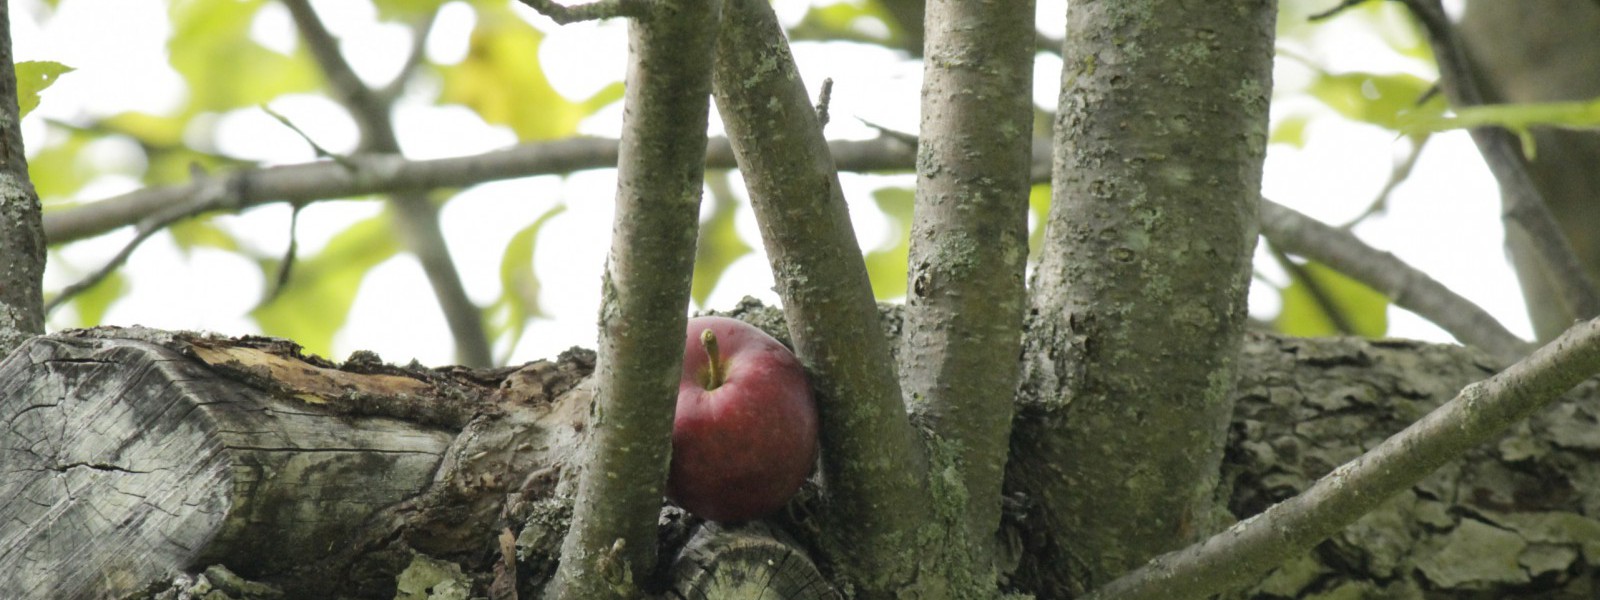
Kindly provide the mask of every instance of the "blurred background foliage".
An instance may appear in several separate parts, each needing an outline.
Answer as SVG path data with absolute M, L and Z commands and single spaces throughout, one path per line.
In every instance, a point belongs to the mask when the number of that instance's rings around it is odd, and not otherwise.
M 32 176 L 48 211 L 65 210 L 101 199 L 84 191 L 98 178 L 117 173 L 149 186 L 185 183 L 202 174 L 262 164 L 258 158 L 228 152 L 218 142 L 220 116 L 241 111 L 257 111 L 287 97 L 331 95 L 304 43 L 286 49 L 263 46 L 252 33 L 270 0 L 172 0 L 167 6 L 171 27 L 166 46 L 171 69 L 181 77 L 186 91 L 176 109 L 156 114 L 136 111 L 49 119 L 44 136 L 29 148 Z M 344 3 L 370 2 L 377 19 L 427 36 L 435 14 L 448 4 L 471 11 L 473 18 L 465 56 L 445 65 L 427 58 L 398 85 L 411 99 L 464 108 L 484 124 L 511 132 L 518 142 L 536 142 L 577 136 L 586 120 L 616 108 L 622 94 L 621 70 L 613 82 L 584 97 L 564 97 L 546 79 L 546 36 L 512 0 L 338 0 Z M 1432 92 L 1431 57 L 1422 37 L 1395 3 L 1369 2 L 1339 16 L 1375 33 L 1407 71 L 1337 70 L 1310 57 L 1308 50 L 1331 43 L 1307 17 L 1332 5 L 1330 1 L 1286 0 L 1281 3 L 1280 58 L 1303 66 L 1306 76 L 1279 81 L 1271 142 L 1297 147 L 1306 144 L 1306 126 L 1315 119 L 1344 119 L 1383 128 L 1420 146 L 1430 135 L 1428 126 L 1444 115 L 1443 102 Z M 263 334 L 293 338 L 315 354 L 332 355 L 336 333 L 345 325 L 363 279 L 377 266 L 403 252 L 388 212 L 348 221 L 321 247 L 298 258 L 281 286 L 276 281 L 286 254 L 240 238 L 244 224 L 231 217 L 213 215 L 182 222 L 166 233 L 184 253 L 202 248 L 236 254 L 259 269 L 263 297 L 248 313 Z M 1293 260 L 1281 271 L 1261 277 L 1281 296 L 1276 315 L 1257 315 L 1276 330 L 1297 335 L 1385 335 L 1387 303 L 1382 296 L 1326 268 Z M 551 291 L 534 266 L 538 239 L 570 203 L 563 197 L 543 209 L 502 216 L 518 222 L 498 261 L 498 296 L 482 308 L 497 356 L 508 357 L 534 320 L 548 317 L 540 298 Z M 902 0 L 816 2 L 790 29 L 796 43 L 889 48 L 918 70 L 920 5 Z M 758 250 L 761 242 L 736 226 L 744 201 L 736 176 L 710 172 L 693 286 L 694 304 L 702 309 L 732 264 Z M 913 198 L 910 177 L 879 177 L 869 197 L 852 197 L 853 210 L 877 211 L 887 232 L 879 244 L 863 237 L 863 252 L 877 298 L 890 302 L 905 295 L 906 261 Z M 56 316 L 55 326 L 94 326 L 139 283 L 114 275 L 70 302 L 69 317 Z M 71 65 L 34 61 L 19 66 L 25 110 L 38 101 L 37 91 L 61 77 L 72 77 Z M 1049 185 L 1036 185 L 1030 198 L 1031 247 L 1037 250 L 1049 200 Z M 99 162 L 88 149 L 107 139 L 136 147 L 140 160 Z M 1040 69 L 1060 69 L 1050 58 L 1062 32 L 1040 31 Z M 95 0 L 54 0 L 38 5 L 35 17 L 45 22 L 64 5 Z M 55 266 L 70 276 L 96 267 L 68 259 Z M 438 190 L 432 198 L 439 207 L 455 201 L 457 190 Z M 313 140 L 328 133 L 312 129 L 304 133 Z M 915 97 L 895 101 L 914 108 Z M 63 261 L 57 246 L 50 260 Z

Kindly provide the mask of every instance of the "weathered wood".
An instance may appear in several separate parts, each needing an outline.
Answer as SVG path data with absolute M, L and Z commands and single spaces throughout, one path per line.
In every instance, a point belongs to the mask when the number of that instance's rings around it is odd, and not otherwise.
M 685 600 L 746 600 L 750 599 L 797 600 L 835 600 L 840 598 L 804 552 L 779 531 L 764 523 L 757 522 L 738 526 L 726 527 L 711 522 L 702 526 L 681 551 L 672 569 L 672 593 Z
M 498 598 L 535 598 L 554 570 L 571 511 L 573 471 L 592 394 L 583 382 L 593 355 L 575 351 L 559 360 L 500 370 L 398 369 L 363 354 L 340 366 L 300 355 L 291 343 L 263 338 L 221 339 L 136 329 L 100 329 L 38 337 L 0 365 L 0 599 L 203 597 L 215 589 L 236 598 L 392 598 L 402 578 L 409 587 L 446 581 Z M 1442 470 L 1306 555 L 1291 559 L 1244 598 L 1324 597 L 1337 593 L 1402 597 L 1590 598 L 1600 586 L 1600 442 L 1600 393 L 1590 384 L 1493 444 Z M 1489 372 L 1487 358 L 1456 347 L 1398 341 L 1306 340 L 1251 334 L 1246 341 L 1218 518 L 1244 518 L 1292 494 Z M 832 564 L 806 557 L 827 504 L 809 484 L 801 500 L 769 522 L 799 542 L 749 538 L 748 528 L 695 530 L 695 521 L 672 507 L 662 512 L 661 549 L 679 561 L 658 571 L 679 585 L 667 597 L 686 597 L 743 579 L 771 598 L 828 596 Z M 1032 515 L 1034 492 L 1018 477 L 1010 481 L 1001 543 L 1008 588 L 1058 598 L 1061 591 L 1033 588 L 1034 570 L 1063 567 L 1030 560 L 1054 535 Z M 768 561 L 805 566 L 814 560 L 822 576 L 793 576 L 805 585 L 781 587 L 792 576 L 763 574 Z M 770 309 L 741 306 L 734 316 L 781 329 L 781 319 Z M 1024 409 L 1018 419 L 1053 419 L 1054 415 Z M 883 323 L 892 338 L 898 321 L 890 310 Z M 1016 437 L 1012 451 L 1027 451 L 1029 440 Z
M 470 551 L 494 542 L 493 525 L 529 470 L 557 463 L 575 444 L 583 409 L 562 411 L 527 401 L 547 398 L 548 372 L 504 370 L 497 388 L 460 378 L 340 371 L 319 360 L 300 358 L 291 343 L 256 338 L 234 341 L 134 329 L 94 331 L 35 338 L 0 367 L 0 558 L 0 595 L 13 598 L 119 598 L 183 571 L 218 563 L 247 578 L 275 579 L 310 565 L 344 566 L 353 563 L 351 545 L 404 533 L 408 546 L 443 553 Z

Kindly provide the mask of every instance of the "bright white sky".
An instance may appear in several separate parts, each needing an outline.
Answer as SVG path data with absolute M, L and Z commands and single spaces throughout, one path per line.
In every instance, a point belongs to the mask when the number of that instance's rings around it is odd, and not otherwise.
M 614 176 L 609 170 L 481 184 L 448 204 L 441 219 L 470 296 L 484 306 L 499 295 L 498 270 L 502 249 L 516 230 L 558 203 L 567 207 L 540 235 L 535 259 L 547 317 L 532 324 L 511 362 L 550 357 L 572 345 L 594 346 L 600 275 L 609 238 Z M 51 18 L 32 0 L 13 2 L 14 43 L 17 60 L 54 60 L 77 68 L 45 93 L 41 107 L 23 121 L 28 146 L 38 149 L 48 133 L 42 119 L 72 119 L 133 109 L 160 113 L 177 107 L 185 86 L 165 62 L 166 8 L 162 0 L 65 1 Z M 1366 221 L 1356 232 L 1483 306 L 1519 335 L 1532 336 L 1520 293 L 1502 252 L 1495 184 L 1465 134 L 1451 133 L 1430 141 L 1410 179 L 1393 194 L 1389 212 Z M 1408 142 L 1380 129 L 1347 122 L 1309 99 L 1280 92 L 1273 118 L 1294 112 L 1314 114 L 1304 150 L 1275 144 L 1269 150 L 1264 186 L 1266 196 L 1325 221 L 1342 224 L 1370 203 Z M 163 235 L 144 243 L 126 268 L 133 291 L 111 308 L 105 323 L 240 334 L 258 332 L 246 314 L 261 295 L 264 283 L 255 265 L 221 251 L 199 250 L 185 256 Z M 366 278 L 346 327 L 336 336 L 336 360 L 357 349 L 372 349 L 393 363 L 415 359 L 434 366 L 453 362 L 450 337 L 419 266 L 407 256 L 377 266 Z M 876 134 L 851 116 L 914 132 L 921 68 L 880 47 L 798 43 L 795 50 L 806 82 L 814 88 L 825 76 L 835 79 L 830 138 L 867 138 Z M 625 47 L 622 22 L 556 26 L 518 6 L 534 25 L 550 34 L 541 52 L 547 76 L 560 93 L 579 100 L 622 76 Z M 516 142 L 510 131 L 486 125 L 467 109 L 431 107 L 429 84 L 420 84 L 396 112 L 403 150 L 415 159 L 480 153 Z M 365 2 L 315 1 L 335 35 L 361 43 L 344 45 L 347 55 L 369 83 L 384 83 L 399 67 L 410 37 L 404 28 L 379 24 Z M 1315 44 L 1283 43 L 1331 71 L 1409 72 L 1431 79 L 1431 67 L 1396 56 L 1369 27 L 1337 18 L 1321 28 Z M 279 164 L 313 161 L 313 152 L 297 135 L 253 108 L 218 116 L 218 149 L 231 155 Z M 332 151 L 347 151 L 355 145 L 356 127 L 326 98 L 299 96 L 275 101 L 272 106 Z M 298 228 L 302 256 L 309 256 L 345 225 L 379 211 L 374 202 L 322 202 L 303 211 Z M 912 178 L 846 175 L 842 177 L 863 248 L 890 245 L 891 230 L 870 199 L 870 190 L 891 180 L 905 184 Z M 45 284 L 54 291 L 101 264 L 132 237 L 126 230 L 65 248 L 50 265 Z M 726 309 L 745 294 L 776 302 L 764 257 L 756 253 L 733 265 L 707 305 Z M 223 221 L 243 239 L 271 255 L 287 245 L 288 208 L 271 205 Z M 466 6 L 454 2 L 442 11 L 427 51 L 432 61 L 460 61 L 474 17 Z M 269 3 L 258 18 L 252 35 L 269 48 L 287 50 L 297 44 L 286 9 Z M 135 173 L 141 158 L 127 143 L 104 142 L 87 149 L 85 158 Z M 1404 310 L 1391 309 L 1391 336 L 1449 341 L 1448 335 Z M 1041 54 L 1036 65 L 1036 103 L 1054 106 L 1060 59 Z M 138 188 L 136 178 L 108 174 L 85 188 L 79 199 L 98 199 Z M 620 108 L 613 107 L 584 123 L 584 133 L 613 136 L 620 131 Z M 1304 66 L 1281 60 L 1275 76 L 1280 90 L 1295 90 L 1309 78 Z M 1253 314 L 1267 318 L 1276 312 L 1277 295 L 1258 282 L 1250 300 Z M 1062 31 L 1062 0 L 1040 0 L 1040 28 Z M 743 208 L 738 229 L 753 248 L 761 246 L 751 212 Z M 780 17 L 791 23 L 804 14 L 804 0 L 778 1 Z M 1270 281 L 1285 281 L 1269 258 L 1258 254 L 1257 266 Z M 73 322 L 58 315 L 53 326 Z

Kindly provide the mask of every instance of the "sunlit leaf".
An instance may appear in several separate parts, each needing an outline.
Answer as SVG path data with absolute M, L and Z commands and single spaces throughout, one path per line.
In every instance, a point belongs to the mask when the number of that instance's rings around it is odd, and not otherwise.
M 78 317 L 79 327 L 93 327 L 101 324 L 105 314 L 114 301 L 123 296 L 129 287 L 125 278 L 120 272 L 112 272 L 93 286 L 73 297 L 69 302 L 73 307 Z
M 55 208 L 60 205 L 49 201 L 63 199 L 73 196 L 86 184 L 97 175 L 97 170 L 82 155 L 84 147 L 93 139 L 92 135 L 77 131 L 67 131 L 63 137 L 44 147 L 33 157 L 28 160 L 28 165 L 30 177 L 40 198 L 45 201 L 46 210 Z
M 109 117 L 101 121 L 100 125 L 109 130 L 120 132 L 136 139 L 145 145 L 161 147 L 176 147 L 183 144 L 183 136 L 189 120 L 179 117 L 156 115 L 134 111 L 127 111 Z
M 370 269 L 394 256 L 399 250 L 388 215 L 384 214 L 355 223 L 334 237 L 319 254 L 295 264 L 294 275 L 272 300 L 252 310 L 251 315 L 266 334 L 295 340 L 311 352 L 325 356 L 330 354 L 334 335 L 345 323 L 361 282 Z M 277 260 L 262 261 L 263 273 L 271 279 L 278 271 Z
M 507 245 L 501 261 L 500 276 L 502 288 L 501 296 L 491 308 L 489 321 L 495 337 L 509 336 L 508 349 L 515 349 L 525 331 L 529 318 L 544 316 L 539 298 L 542 287 L 534 267 L 537 236 L 544 226 L 553 218 L 567 210 L 564 204 L 557 204 L 542 214 L 532 223 L 517 232 Z
M 1433 86 L 1432 82 L 1407 74 L 1356 73 L 1320 74 L 1307 90 L 1325 104 L 1347 118 L 1399 131 L 1402 125 L 1443 113 L 1445 106 L 1443 98 L 1436 94 L 1422 105 L 1417 104 Z
M 186 254 L 198 247 L 214 248 L 232 252 L 238 251 L 241 246 L 231 232 L 219 227 L 207 215 L 180 221 L 169 226 L 168 230 L 179 250 Z
M 377 9 L 378 19 L 385 21 L 408 20 L 423 17 L 437 11 L 439 7 L 450 0 L 375 0 L 374 4 Z
M 1299 114 L 1294 114 L 1281 119 L 1272 129 L 1269 139 L 1269 143 L 1282 143 L 1298 148 L 1303 148 L 1306 142 L 1305 131 L 1310 119 L 1309 115 Z
M 796 39 L 854 40 L 875 42 L 890 46 L 898 46 L 904 43 L 906 35 L 897 22 L 885 9 L 879 1 L 864 2 L 841 2 L 811 7 L 801 21 L 789 33 Z M 872 26 L 863 27 L 863 21 L 873 21 Z M 876 30 L 880 27 L 887 31 L 887 36 Z
M 707 182 L 714 192 L 709 196 L 713 206 L 711 216 L 700 225 L 691 291 L 691 296 L 698 307 L 703 307 L 728 267 L 738 259 L 751 252 L 751 248 L 739 235 L 735 226 L 735 220 L 740 204 L 727 184 L 727 173 L 707 173 Z
M 40 104 L 40 93 L 52 85 L 60 75 L 73 71 L 73 68 L 56 62 L 48 61 L 23 61 L 15 64 L 15 73 L 17 81 L 17 99 L 19 107 L 19 117 L 24 117 Z
M 905 296 L 911 222 L 914 203 L 914 192 L 908 189 L 894 188 L 881 188 L 873 192 L 874 201 L 889 220 L 896 231 L 892 238 L 896 241 L 889 247 L 868 252 L 864 259 L 875 298 L 879 300 L 887 300 Z
M 263 104 L 282 94 L 316 89 L 321 83 L 321 77 L 302 47 L 291 57 L 263 47 L 251 39 L 250 28 L 256 13 L 266 0 L 178 0 L 169 5 L 173 32 L 168 45 L 170 65 L 187 81 L 189 91 L 189 114 L 207 111 L 219 112 L 241 107 Z
M 539 52 L 543 34 L 510 11 L 508 7 L 497 5 L 478 5 L 479 18 L 470 38 L 468 54 L 458 65 L 440 68 L 443 81 L 442 102 L 462 104 L 474 110 L 487 122 L 511 127 L 523 141 L 553 139 L 574 134 L 580 120 L 588 114 L 583 106 L 570 102 L 555 91 L 544 76 L 539 60 Z
M 1029 233 L 1029 247 L 1030 259 L 1035 261 L 1039 259 L 1042 248 L 1051 201 L 1052 188 L 1049 183 L 1033 185 L 1030 190 L 1029 199 L 1029 207 L 1030 213 L 1033 218 L 1033 226 Z
M 1285 334 L 1308 337 L 1344 334 L 1336 325 L 1335 318 L 1343 321 L 1353 334 L 1368 337 L 1381 337 L 1386 333 L 1388 300 L 1380 293 L 1332 269 L 1318 263 L 1309 262 L 1302 265 L 1300 271 L 1312 281 L 1308 282 L 1296 272 L 1291 282 L 1282 292 L 1282 307 L 1275 321 L 1276 329 Z M 1337 313 L 1337 317 L 1328 315 L 1331 310 Z
M 1588 130 L 1600 128 L 1600 98 L 1588 101 L 1486 105 L 1457 109 L 1452 117 L 1436 115 L 1409 121 L 1402 130 L 1409 134 L 1491 126 L 1504 127 L 1522 138 L 1524 152 L 1532 158 L 1534 151 L 1530 131 L 1532 127 L 1541 126 Z

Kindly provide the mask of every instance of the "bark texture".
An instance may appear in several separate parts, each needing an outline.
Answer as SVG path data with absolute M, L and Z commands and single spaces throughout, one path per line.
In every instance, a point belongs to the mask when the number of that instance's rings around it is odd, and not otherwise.
M 666 483 L 699 216 L 713 58 L 722 2 L 718 0 L 685 0 L 658 7 L 652 15 L 631 21 L 624 132 L 619 153 L 615 221 L 602 290 L 596 399 L 592 442 L 553 592 L 555 598 L 593 599 L 635 596 L 647 586 L 657 558 L 654 516 Z
M 1024 274 L 1028 248 L 1027 223 L 1032 130 L 1032 39 L 1015 33 L 1029 30 L 1034 16 L 1033 0 L 986 2 L 939 0 L 929 3 L 915 212 L 910 241 L 904 335 L 900 352 L 901 380 L 908 403 L 935 434 L 930 443 L 933 458 L 954 470 L 958 477 L 932 479 L 941 519 L 949 521 L 952 543 L 978 589 L 993 589 L 993 543 L 1000 516 L 1000 491 L 1004 475 L 1018 366 L 1007 358 L 1019 353 L 1025 301 Z
M 818 400 L 823 473 L 831 491 L 824 554 L 867 597 L 889 596 L 915 586 L 928 586 L 926 593 L 941 594 L 934 568 L 920 572 L 919 552 L 906 552 L 933 544 L 938 534 L 927 499 L 927 464 L 905 412 L 889 342 L 876 330 L 877 313 L 862 257 L 825 139 L 778 22 L 767 0 L 730 0 L 727 4 L 715 68 L 714 86 L 717 103 L 748 189 L 797 355 L 807 367 Z
M 45 242 L 41 222 L 41 206 L 29 176 L 20 126 L 14 58 L 11 43 L 8 3 L 0 2 L 0 356 L 7 354 L 29 337 L 44 333 L 42 278 L 45 266 Z
M 1049 537 L 1032 549 L 1019 574 L 1027 588 L 1086 591 L 1160 553 L 1184 546 L 1216 526 L 1210 507 L 1230 410 L 1238 344 L 1244 323 L 1271 83 L 1275 2 L 1255 1 L 1216 3 L 1148 2 L 1079 2 L 1069 3 L 1060 106 L 1056 119 L 1053 199 L 1045 246 L 1034 283 L 1033 317 L 1021 386 L 1024 406 L 1035 418 L 1018 421 L 1006 490 L 1034 500 L 1030 516 Z
M 590 352 L 508 369 L 409 371 L 383 365 L 369 355 L 341 366 L 297 356 L 288 343 L 260 338 L 233 341 L 133 330 L 103 329 L 38 338 L 0 366 L 0 451 L 0 591 L 18 600 L 135 597 L 222 590 L 232 598 L 393 598 L 398 587 L 458 585 L 480 597 L 508 587 L 531 599 L 553 574 L 575 494 L 575 464 L 593 396 Z M 1593 598 L 1600 568 L 1600 453 L 1600 392 L 1592 381 L 1491 444 L 1449 464 L 1305 555 L 1292 557 L 1241 598 Z M 1242 347 L 1236 405 L 1216 502 L 1234 518 L 1246 518 L 1307 488 L 1315 478 L 1375 445 L 1493 370 L 1491 357 L 1458 347 L 1389 340 L 1295 339 L 1251 334 Z M 660 515 L 661 574 L 687 574 L 678 583 L 768 577 L 751 553 L 774 558 L 776 569 L 805 568 L 830 522 L 816 516 L 830 507 L 820 489 L 811 485 L 786 510 L 761 527 L 697 533 L 697 521 L 669 505 Z M 1011 496 L 1003 529 L 1012 560 L 1026 560 L 1052 536 L 1028 509 L 1037 498 Z M 824 567 L 821 580 L 794 572 L 761 581 L 806 580 L 804 599 L 844 582 L 837 568 Z M 743 307 L 734 314 L 787 338 L 777 311 Z M 1045 598 L 1071 597 L 1067 589 L 1028 585 L 1014 579 L 1009 588 Z M 1037 410 L 1022 410 L 1018 427 L 1052 417 Z M 900 326 L 897 312 L 889 311 L 881 324 L 892 337 Z M 1044 564 L 1062 578 L 1070 565 Z M 727 563 L 705 555 L 730 552 Z

